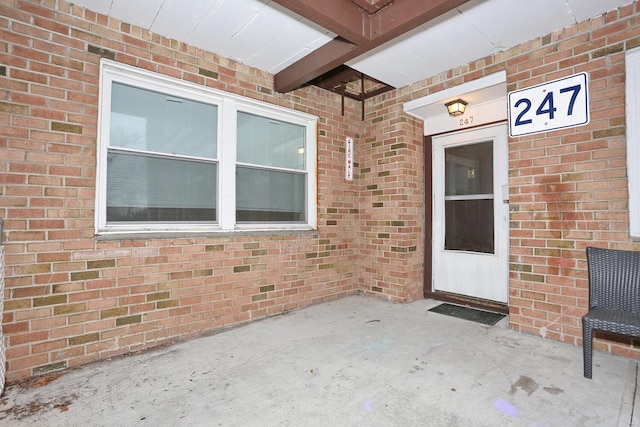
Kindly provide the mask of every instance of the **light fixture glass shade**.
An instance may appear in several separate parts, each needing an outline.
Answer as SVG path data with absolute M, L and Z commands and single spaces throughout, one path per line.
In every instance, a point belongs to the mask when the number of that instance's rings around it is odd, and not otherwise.
M 463 114 L 468 103 L 465 101 L 461 99 L 456 99 L 456 100 L 449 102 L 445 104 L 450 115 L 455 116 Z

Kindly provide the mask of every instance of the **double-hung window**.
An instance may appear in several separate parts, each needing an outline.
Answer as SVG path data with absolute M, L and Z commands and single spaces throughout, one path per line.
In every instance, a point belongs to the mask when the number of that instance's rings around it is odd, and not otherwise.
M 237 117 L 236 211 L 236 222 L 241 223 L 261 222 L 298 223 L 305 221 L 306 193 L 306 180 L 307 182 L 305 147 L 305 130 L 303 126 L 239 111 Z
M 97 234 L 111 234 L 172 231 L 189 232 L 278 229 L 314 229 L 316 225 L 316 117 L 291 110 L 105 60 L 101 64 L 97 189 L 96 230 Z

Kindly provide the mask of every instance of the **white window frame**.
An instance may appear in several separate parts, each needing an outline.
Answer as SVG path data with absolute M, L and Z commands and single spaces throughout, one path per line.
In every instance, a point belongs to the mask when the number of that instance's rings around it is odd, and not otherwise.
M 109 235 L 151 233 L 198 233 L 275 230 L 317 230 L 317 116 L 308 114 L 170 77 L 106 59 L 102 59 L 100 65 L 99 107 L 98 120 L 95 228 L 96 235 Z M 179 224 L 171 223 L 107 224 L 106 217 L 107 150 L 109 146 L 110 134 L 111 89 L 114 81 L 145 89 L 202 102 L 218 105 L 218 157 L 217 224 Z M 262 222 L 237 224 L 235 220 L 236 202 L 235 188 L 236 162 L 237 116 L 238 110 L 299 125 L 305 126 L 305 161 L 307 178 L 306 197 L 306 223 L 274 223 Z
M 626 52 L 626 128 L 627 166 L 629 201 L 629 217 L 630 221 L 629 228 L 631 237 L 640 237 L 640 108 L 637 103 L 640 102 L 640 48 L 636 48 Z

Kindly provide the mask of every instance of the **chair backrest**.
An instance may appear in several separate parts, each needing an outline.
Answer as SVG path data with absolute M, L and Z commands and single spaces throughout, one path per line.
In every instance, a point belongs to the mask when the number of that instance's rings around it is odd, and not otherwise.
M 617 250 L 592 247 L 587 247 L 588 276 L 589 284 L 589 308 L 598 307 L 620 309 L 630 311 L 640 312 L 640 252 L 636 251 Z

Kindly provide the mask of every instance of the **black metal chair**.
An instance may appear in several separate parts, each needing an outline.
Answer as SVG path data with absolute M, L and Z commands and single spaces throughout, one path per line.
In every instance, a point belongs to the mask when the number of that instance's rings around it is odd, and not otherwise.
M 589 312 L 582 318 L 583 336 L 583 349 L 584 377 L 592 379 L 592 346 L 593 330 L 599 330 L 640 338 L 640 252 L 636 251 L 616 250 L 591 247 L 586 248 L 588 268 L 589 294 Z

